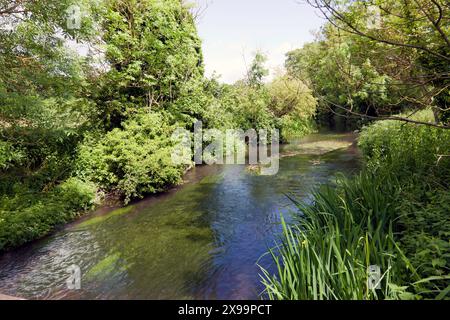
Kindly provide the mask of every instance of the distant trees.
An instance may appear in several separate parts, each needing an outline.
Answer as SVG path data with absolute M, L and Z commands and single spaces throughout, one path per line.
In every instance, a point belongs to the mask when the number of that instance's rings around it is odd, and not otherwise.
M 287 75 L 279 75 L 266 85 L 269 93 L 269 108 L 274 115 L 281 123 L 281 129 L 283 137 L 304 135 L 312 130 L 312 120 L 316 114 L 317 102 L 308 86 L 304 82 L 299 79 L 291 77 Z
M 253 60 L 249 68 L 247 76 L 247 81 L 250 86 L 257 87 L 261 87 L 263 84 L 264 77 L 265 77 L 269 75 L 269 71 L 265 66 L 266 60 L 267 62 L 267 58 L 262 52 L 258 51 L 257 51 L 254 56 Z
M 305 82 L 282 73 L 277 75 L 269 82 L 263 80 L 269 75 L 269 71 L 265 65 L 267 58 L 262 52 L 256 51 L 245 78 L 232 85 L 222 86 L 224 89 L 216 102 L 224 108 L 228 108 L 233 116 L 233 126 L 244 129 L 265 129 L 276 128 L 280 130 L 282 139 L 286 140 L 293 136 L 302 136 L 312 131 L 314 127 L 313 120 L 317 106 L 317 102 L 312 93 Z
M 313 86 L 322 106 L 334 112 L 348 117 L 365 118 L 388 118 L 416 122 L 408 117 L 399 118 L 393 115 L 401 110 L 419 110 L 428 107 L 434 108 L 435 122 L 426 124 L 449 129 L 449 96 L 450 44 L 449 40 L 450 10 L 448 2 L 440 0 L 432 1 L 425 0 L 403 1 L 386 0 L 374 1 L 307 0 L 310 4 L 322 12 L 329 22 L 315 43 L 289 54 L 287 63 L 288 71 L 296 76 L 306 77 Z

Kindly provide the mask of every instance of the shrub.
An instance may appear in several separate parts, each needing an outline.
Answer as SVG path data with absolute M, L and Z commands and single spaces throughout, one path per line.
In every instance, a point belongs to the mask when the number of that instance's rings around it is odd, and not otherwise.
M 0 170 L 4 170 L 8 169 L 16 164 L 21 163 L 24 159 L 24 152 L 12 146 L 12 144 L 8 142 L 4 141 L 0 141 Z
M 55 226 L 69 221 L 78 215 L 81 211 L 93 208 L 96 191 L 96 186 L 91 183 L 87 183 L 75 178 L 71 178 L 49 192 L 17 192 L 13 195 L 4 195 L 0 196 L 0 251 L 6 249 L 14 247 L 35 239 L 42 237 L 49 233 Z M 13 189 L 18 190 L 28 187 L 23 187 L 16 185 Z
M 97 183 L 101 188 L 118 191 L 124 195 L 127 202 L 132 198 L 162 191 L 169 186 L 180 183 L 184 169 L 182 166 L 176 166 L 172 164 L 171 156 L 172 148 L 171 135 L 175 126 L 170 126 L 167 121 L 162 115 L 154 113 L 137 115 L 123 124 L 123 129 L 116 128 L 98 140 L 94 137 L 90 137 L 79 148 L 79 154 L 77 164 L 79 176 Z
M 54 193 L 61 201 L 65 203 L 70 207 L 79 210 L 87 211 L 93 207 L 96 193 L 97 191 L 97 187 L 94 183 L 90 182 L 85 182 L 77 178 L 72 177 L 56 187 Z
M 313 131 L 313 119 L 317 106 L 317 102 L 309 88 L 300 80 L 285 75 L 275 78 L 272 82 L 268 84 L 268 90 L 270 98 L 269 109 L 277 118 L 281 119 L 281 134 L 284 139 L 294 136 L 302 136 Z
M 429 184 L 419 180 L 421 178 L 414 178 L 403 184 L 402 198 L 397 207 L 399 219 L 398 224 L 402 231 L 397 235 L 402 248 L 421 278 L 431 280 L 423 284 L 424 288 L 422 294 L 429 297 L 433 297 L 449 288 L 450 246 L 449 237 L 450 239 L 450 193 L 448 188 L 438 187 Z
M 367 166 L 369 170 L 382 174 L 380 171 L 395 173 L 399 177 L 414 175 L 431 175 L 443 181 L 445 177 L 450 177 L 450 131 L 432 127 L 412 124 L 407 124 L 396 121 L 379 121 L 367 127 L 363 128 L 358 144 L 367 160 Z M 431 110 L 424 110 L 415 115 L 414 119 L 431 121 L 433 115 Z

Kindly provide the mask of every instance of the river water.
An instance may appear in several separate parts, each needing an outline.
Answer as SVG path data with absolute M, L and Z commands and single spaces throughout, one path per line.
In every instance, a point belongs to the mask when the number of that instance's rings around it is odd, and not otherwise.
M 0 256 L 0 292 L 29 299 L 257 299 L 263 289 L 260 283 L 258 264 L 269 270 L 273 268 L 270 258 L 264 255 L 268 248 L 273 246 L 280 233 L 280 213 L 288 217 L 299 214 L 286 194 L 308 202 L 313 190 L 321 184 L 332 181 L 337 172 L 350 174 L 358 170 L 360 158 L 356 148 L 350 145 L 354 138 L 351 134 L 315 134 L 281 147 L 280 171 L 274 176 L 259 176 L 242 165 L 208 166 L 197 167 L 188 173 L 182 186 L 158 196 L 153 196 L 123 208 L 103 208 L 69 225 L 47 237 Z M 79 266 L 81 273 L 81 289 L 69 290 L 66 282 L 72 265 Z

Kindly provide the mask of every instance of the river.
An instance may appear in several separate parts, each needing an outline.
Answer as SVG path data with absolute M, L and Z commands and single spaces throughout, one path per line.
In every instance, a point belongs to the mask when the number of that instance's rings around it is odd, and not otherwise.
M 268 248 L 273 246 L 280 233 L 280 213 L 288 217 L 299 213 L 285 195 L 290 194 L 301 200 L 310 201 L 313 190 L 321 184 L 331 181 L 337 172 L 349 174 L 358 171 L 360 159 L 357 149 L 350 145 L 354 138 L 352 134 L 338 134 L 313 134 L 281 148 L 280 170 L 276 176 L 259 176 L 242 165 L 203 166 L 191 170 L 186 176 L 184 184 L 164 194 L 149 197 L 123 208 L 102 208 L 55 232 L 51 235 L 0 256 L 0 293 L 30 299 L 257 299 L 263 289 L 260 283 L 258 264 L 270 270 L 273 266 L 269 257 L 264 255 Z M 73 265 L 79 266 L 81 273 L 81 287 L 77 290 L 68 289 L 66 281 L 70 274 L 68 268 Z

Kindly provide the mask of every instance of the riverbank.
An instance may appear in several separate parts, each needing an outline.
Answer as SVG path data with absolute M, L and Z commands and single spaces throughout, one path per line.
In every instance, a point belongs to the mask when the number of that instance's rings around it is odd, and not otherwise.
M 360 174 L 352 178 L 339 177 L 335 186 L 325 186 L 315 193 L 312 203 L 297 202 L 297 210 L 305 215 L 292 225 L 284 224 L 284 236 L 281 246 L 270 251 L 278 270 L 274 273 L 263 269 L 264 282 L 268 296 L 273 299 L 445 299 L 449 293 L 449 274 L 450 196 L 449 186 L 450 176 L 450 161 L 440 155 L 450 154 L 450 132 L 446 130 L 391 121 L 380 121 L 364 129 L 359 139 L 359 145 L 366 159 L 365 167 Z M 375 281 L 373 286 L 368 285 L 368 269 L 372 266 L 380 271 L 374 276 Z M 432 114 L 427 110 L 416 115 L 419 119 L 432 120 Z
M 40 239 L 68 224 L 74 222 L 87 214 L 103 207 L 118 208 L 124 205 L 124 194 L 116 191 L 103 191 L 95 184 L 74 177 L 57 186 L 46 191 L 35 191 L 27 185 L 30 183 L 16 183 L 13 189 L 0 195 L 0 252 L 14 249 L 31 241 Z M 314 141 L 314 133 L 301 139 L 294 139 L 291 144 L 296 151 L 289 150 L 289 144 L 285 144 L 285 150 L 281 157 L 291 156 L 301 154 L 313 154 L 320 155 L 341 148 L 348 147 L 355 138 L 355 134 L 339 135 L 330 135 L 330 138 L 341 137 L 337 140 L 319 141 Z M 153 193 L 159 195 L 175 190 L 186 181 L 189 181 L 189 172 L 194 166 L 188 166 L 183 169 L 182 178 L 177 184 L 167 186 Z M 140 200 L 133 199 L 132 203 Z M 147 193 L 146 197 L 152 195 Z M 300 148 L 296 147 L 301 144 Z
M 16 191 L 0 194 L 0 252 L 12 249 L 24 244 L 30 241 L 41 238 L 51 232 L 58 226 L 72 221 L 80 216 L 84 213 L 94 208 L 96 202 L 96 187 L 92 185 L 75 178 L 71 178 L 60 185 L 49 191 L 38 192 L 31 189 L 25 184 L 15 184 Z

